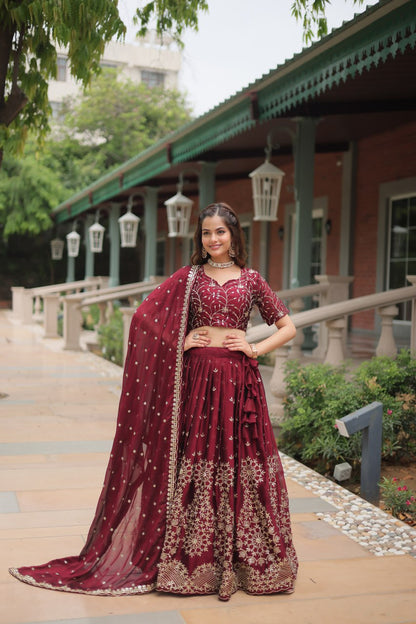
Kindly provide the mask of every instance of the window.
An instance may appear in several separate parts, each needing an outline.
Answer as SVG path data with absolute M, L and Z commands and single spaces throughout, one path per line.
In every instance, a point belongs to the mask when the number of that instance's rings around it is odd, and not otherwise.
M 58 56 L 57 59 L 57 81 L 60 81 L 65 82 L 67 79 L 67 57 L 63 56 Z
M 387 289 L 392 289 L 409 286 L 406 275 L 416 275 L 416 195 L 397 199 L 392 199 L 390 203 L 389 228 L 389 251 L 387 261 Z M 399 315 L 396 320 L 411 321 L 411 302 L 399 303 Z
M 160 72 L 153 71 L 147 70 L 141 70 L 141 79 L 149 88 L 156 87 L 164 87 L 165 74 Z

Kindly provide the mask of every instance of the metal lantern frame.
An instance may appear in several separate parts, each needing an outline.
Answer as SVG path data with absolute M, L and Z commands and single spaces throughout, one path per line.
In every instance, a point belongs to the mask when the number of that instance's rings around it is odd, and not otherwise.
M 270 163 L 270 159 L 272 151 L 271 137 L 269 135 L 267 139 L 267 146 L 265 149 L 266 157 L 265 162 L 248 175 L 252 180 L 252 188 L 254 208 L 254 221 L 277 221 L 278 207 L 282 183 L 285 174 L 282 170 Z
M 75 223 L 72 231 L 66 235 L 67 245 L 68 257 L 77 257 L 79 253 L 80 241 L 81 237 L 75 229 Z
M 56 239 L 51 240 L 50 244 L 51 246 L 51 256 L 52 260 L 61 260 L 63 256 L 64 245 L 64 241 L 58 237 L 54 238 Z
M 190 218 L 192 213 L 193 201 L 182 194 L 183 184 L 183 173 L 180 173 L 179 178 L 179 182 L 177 186 L 177 192 L 175 195 L 164 202 L 167 210 L 168 228 L 168 237 L 186 237 L 189 233 Z
M 102 253 L 104 237 L 105 228 L 99 222 L 99 211 L 97 211 L 95 219 L 95 223 L 88 228 L 89 232 L 89 236 L 90 250 L 93 253 Z
M 132 213 L 133 201 L 133 196 L 130 196 L 128 201 L 127 208 L 127 212 L 122 216 L 118 220 L 119 225 L 120 229 L 121 247 L 126 248 L 132 248 L 136 247 L 138 228 L 140 221 L 139 217 Z

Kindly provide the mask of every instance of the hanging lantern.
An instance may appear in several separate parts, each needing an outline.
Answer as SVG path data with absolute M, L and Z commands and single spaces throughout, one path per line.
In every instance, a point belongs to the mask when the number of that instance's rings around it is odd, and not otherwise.
M 90 249 L 92 253 L 100 253 L 102 252 L 104 236 L 105 229 L 98 221 L 99 216 L 97 212 L 95 223 L 89 227 L 89 235 Z
M 66 235 L 67 242 L 68 256 L 71 257 L 77 257 L 79 252 L 80 240 L 80 236 L 74 229 L 70 233 Z
M 127 211 L 123 216 L 118 219 L 120 229 L 121 243 L 121 247 L 135 247 L 137 238 L 138 228 L 140 218 L 135 215 L 131 212 L 132 208 L 131 204 L 129 199 Z
M 50 246 L 51 244 L 51 254 L 52 260 L 61 260 L 63 256 L 64 245 L 64 241 L 60 238 L 56 238 L 51 241 Z
M 179 189 L 175 196 L 172 197 L 164 202 L 167 210 L 169 237 L 182 237 L 188 234 L 193 201 L 183 195 Z
M 269 162 L 267 158 L 264 163 L 249 174 L 252 180 L 252 185 L 254 208 L 254 221 L 277 221 L 277 213 L 282 181 L 285 174 L 284 172 Z

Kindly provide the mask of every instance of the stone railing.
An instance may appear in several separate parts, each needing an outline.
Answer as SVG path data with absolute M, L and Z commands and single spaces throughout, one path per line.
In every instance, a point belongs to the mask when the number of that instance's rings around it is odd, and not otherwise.
M 333 365 L 340 365 L 345 359 L 345 337 L 348 316 L 367 310 L 374 309 L 381 317 L 381 331 L 375 355 L 384 355 L 393 356 L 397 353 L 397 349 L 393 333 L 393 320 L 398 312 L 397 304 L 406 301 L 412 300 L 412 307 L 410 349 L 416 352 L 416 276 L 407 276 L 411 286 L 360 297 L 293 314 L 292 319 L 298 330 L 320 323 L 326 323 L 328 341 L 324 361 Z M 294 346 L 289 343 L 276 351 L 275 365 L 270 384 L 271 391 L 276 400 L 270 407 L 270 412 L 273 424 L 278 425 L 283 416 L 283 401 L 285 394 L 284 369 L 287 359 L 299 357 L 296 345 L 294 352 L 289 350 Z M 247 339 L 251 342 L 257 342 L 269 336 L 276 330 L 275 326 L 269 326 L 262 324 L 250 328 L 247 333 Z
M 14 316 L 23 323 L 31 324 L 35 319 L 37 321 L 41 319 L 42 301 L 43 300 L 44 317 L 48 314 L 46 309 L 48 297 L 55 297 L 59 300 L 62 296 L 67 294 L 100 289 L 108 284 L 108 277 L 93 277 L 83 280 L 75 281 L 32 288 L 28 289 L 23 287 L 12 287 L 12 311 Z
M 99 324 L 104 323 L 109 317 L 114 301 L 128 301 L 130 306 L 133 306 L 134 300 L 141 296 L 145 295 L 152 291 L 166 278 L 157 276 L 159 277 L 151 277 L 149 280 L 101 290 L 93 293 L 88 293 L 69 295 L 63 299 L 64 310 L 63 317 L 64 349 L 81 350 L 80 340 L 82 325 L 82 317 L 81 310 L 87 308 L 92 305 L 97 304 L 100 309 L 100 319 Z M 131 307 L 132 313 L 134 313 L 135 308 Z

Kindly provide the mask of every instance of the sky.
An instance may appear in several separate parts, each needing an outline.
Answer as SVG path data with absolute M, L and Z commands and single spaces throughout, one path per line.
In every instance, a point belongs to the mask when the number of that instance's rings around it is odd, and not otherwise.
M 186 92 L 188 102 L 195 116 L 203 114 L 287 60 L 303 49 L 302 34 L 302 26 L 291 14 L 291 6 L 294 0 L 208 0 L 209 9 L 208 13 L 200 13 L 198 32 L 187 31 L 183 38 L 185 45 L 179 83 L 180 90 Z M 376 4 L 378 0 L 366 0 L 362 6 L 354 5 L 352 0 L 333 0 L 327 11 L 329 31 L 342 25 L 343 22 L 352 19 L 355 13 L 361 13 L 366 7 Z M 126 24 L 131 20 L 139 0 L 119 0 L 119 10 Z M 131 41 L 134 31 L 134 27 L 128 33 Z

